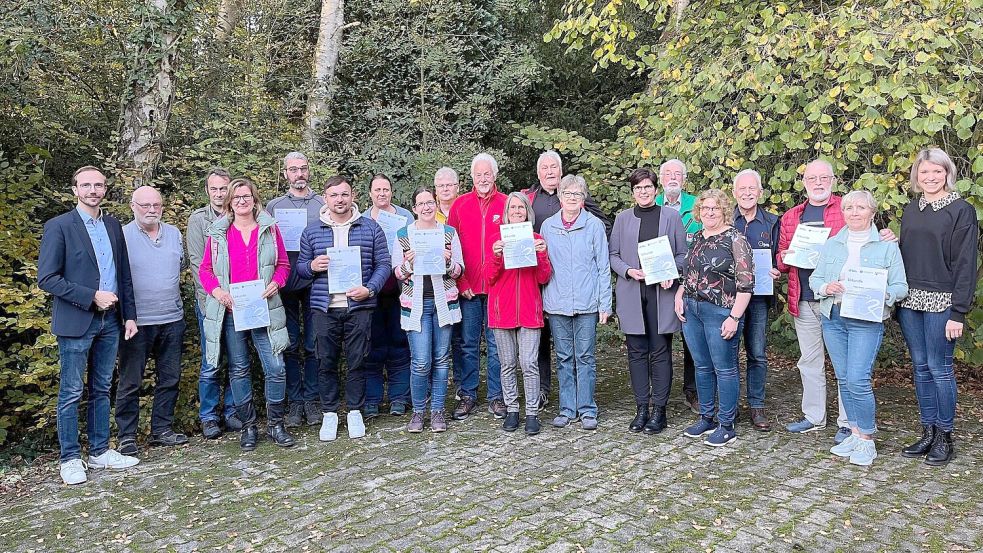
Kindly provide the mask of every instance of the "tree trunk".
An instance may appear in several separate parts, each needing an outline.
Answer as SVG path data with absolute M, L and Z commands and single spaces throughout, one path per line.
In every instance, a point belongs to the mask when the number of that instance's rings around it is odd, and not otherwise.
M 118 139 L 115 155 L 118 182 L 123 185 L 115 188 L 121 193 L 152 182 L 161 156 L 161 145 L 165 135 L 175 96 L 175 77 L 179 46 L 185 19 L 185 0 L 147 0 L 145 17 L 134 34 L 136 54 L 122 101 L 122 108 L 118 126 Z
M 322 0 L 322 7 L 320 17 L 318 41 L 313 63 L 313 86 L 308 96 L 305 116 L 304 135 L 304 142 L 313 152 L 318 151 L 318 138 L 319 130 L 328 112 L 332 85 L 337 66 L 343 36 L 344 18 L 344 0 Z
M 222 45 L 227 42 L 233 31 L 238 21 L 241 11 L 241 0 L 220 0 L 218 10 L 216 25 L 214 35 L 215 42 Z

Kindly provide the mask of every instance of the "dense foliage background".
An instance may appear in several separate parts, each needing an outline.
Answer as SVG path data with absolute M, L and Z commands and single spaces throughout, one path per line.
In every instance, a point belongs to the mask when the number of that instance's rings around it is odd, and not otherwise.
M 396 179 L 396 200 L 403 200 L 441 165 L 453 165 L 465 176 L 472 154 L 485 149 L 500 158 L 502 188 L 522 188 L 535 181 L 534 161 L 542 148 L 556 147 L 566 159 L 566 172 L 582 172 L 604 208 L 613 213 L 630 202 L 624 178 L 632 168 L 676 157 L 688 162 L 690 190 L 726 185 L 737 170 L 751 166 L 765 174 L 768 207 L 779 212 L 802 200 L 797 178 L 805 161 L 823 155 L 835 163 L 842 188 L 868 188 L 881 200 L 886 222 L 895 226 L 909 195 L 907 176 L 913 154 L 924 145 L 939 144 L 958 161 L 961 193 L 983 210 L 983 48 L 983 0 L 820 2 L 593 0 L 352 0 L 342 5 L 345 25 L 324 124 L 312 130 L 305 119 L 324 5 L 316 0 L 285 3 L 272 0 L 41 0 L 0 8 L 0 325 L 0 444 L 27 437 L 42 441 L 53 436 L 58 372 L 56 342 L 48 332 L 49 299 L 36 288 L 36 259 L 43 221 L 73 206 L 68 180 L 75 167 L 91 163 L 107 167 L 117 177 L 109 208 L 128 221 L 127 195 L 137 182 L 151 182 L 165 194 L 165 219 L 183 228 L 190 210 L 205 202 L 200 177 L 209 166 L 222 165 L 255 179 L 267 198 L 281 193 L 280 159 L 293 148 L 310 153 L 317 182 L 336 170 L 351 174 L 362 187 L 373 172 L 384 171 Z M 189 330 L 177 424 L 190 430 L 196 416 L 197 336 Z M 983 365 L 983 308 L 970 314 L 971 333 L 960 343 L 959 357 L 975 366 Z M 139 154 L 130 139 L 134 125 L 153 131 Z M 774 323 L 775 339 L 791 337 L 787 315 Z M 139 111 L 138 99 L 157 101 L 151 111 Z M 885 350 L 899 353 L 903 346 L 895 339 Z M 161 97 L 162 85 L 173 86 L 173 97 Z

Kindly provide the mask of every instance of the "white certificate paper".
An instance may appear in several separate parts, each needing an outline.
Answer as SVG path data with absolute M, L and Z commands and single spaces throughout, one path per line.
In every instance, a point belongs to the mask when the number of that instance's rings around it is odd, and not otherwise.
M 753 249 L 754 274 L 755 280 L 753 295 L 774 295 L 774 282 L 769 271 L 772 269 L 772 253 L 770 249 Z
M 387 211 L 379 210 L 377 216 L 376 221 L 382 228 L 386 236 L 387 244 L 389 248 L 389 253 L 391 254 L 396 240 L 397 232 L 408 224 L 406 217 L 393 213 Z
M 678 279 L 679 275 L 671 247 L 667 236 L 660 237 L 638 243 L 638 252 L 641 268 L 645 275 L 645 285 L 651 285 L 665 281 Z
M 235 331 L 241 331 L 270 326 L 270 314 L 267 300 L 261 297 L 267 286 L 262 279 L 230 284 L 229 291 L 233 301 L 233 317 Z
M 847 269 L 841 281 L 845 288 L 841 301 L 840 314 L 843 317 L 875 322 L 883 321 L 886 294 L 888 270 L 884 269 L 868 268 Z
M 443 229 L 438 228 L 434 229 L 410 229 L 409 234 L 411 248 L 415 253 L 415 258 L 413 264 L 413 273 L 417 275 L 443 275 L 446 271 L 446 266 L 444 258 L 445 244 L 445 237 Z
M 504 269 L 511 269 L 536 266 L 537 264 L 532 224 L 528 222 L 507 224 L 500 225 L 501 236 L 503 244 Z
M 360 248 L 356 246 L 336 247 L 326 249 L 326 254 L 329 258 L 328 274 L 329 286 L 329 293 L 333 294 L 346 292 L 351 289 L 362 285 L 362 273 Z
M 784 262 L 789 265 L 805 269 L 815 269 L 823 246 L 827 240 L 831 229 L 827 227 L 799 224 L 796 228 L 789 247 L 794 253 L 784 256 Z
M 300 240 L 302 232 L 306 228 L 308 221 L 307 209 L 279 208 L 275 210 L 275 218 L 287 251 L 299 251 Z

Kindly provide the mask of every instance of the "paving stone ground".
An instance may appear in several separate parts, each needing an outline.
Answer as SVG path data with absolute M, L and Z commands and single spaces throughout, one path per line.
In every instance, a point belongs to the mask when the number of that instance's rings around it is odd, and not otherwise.
M 932 468 L 898 455 L 901 446 L 916 437 L 917 412 L 911 387 L 877 387 L 879 456 L 871 468 L 856 467 L 827 453 L 835 428 L 804 435 L 753 432 L 744 408 L 737 443 L 717 450 L 681 435 L 693 418 L 681 402 L 678 378 L 674 386 L 669 429 L 654 438 L 626 431 L 634 410 L 623 355 L 613 351 L 601 356 L 597 393 L 601 426 L 594 432 L 546 427 L 541 435 L 506 434 L 484 409 L 470 420 L 452 424 L 449 433 L 409 435 L 403 429 L 407 418 L 384 417 L 370 424 L 367 438 L 351 441 L 344 434 L 333 444 L 319 443 L 316 428 L 301 429 L 295 449 L 281 450 L 264 441 L 256 452 L 240 453 L 236 435 L 207 443 L 197 436 L 185 448 L 143 450 L 141 465 L 126 472 L 91 471 L 88 484 L 71 488 L 61 485 L 54 470 L 32 488 L 30 497 L 0 498 L 0 551 L 195 551 L 200 550 L 477 551 L 983 551 L 983 467 L 977 447 L 983 437 L 979 398 L 960 396 L 957 458 L 947 468 Z M 771 370 L 768 391 L 771 416 L 779 428 L 798 415 L 799 379 L 794 368 Z M 543 422 L 556 415 L 556 393 Z

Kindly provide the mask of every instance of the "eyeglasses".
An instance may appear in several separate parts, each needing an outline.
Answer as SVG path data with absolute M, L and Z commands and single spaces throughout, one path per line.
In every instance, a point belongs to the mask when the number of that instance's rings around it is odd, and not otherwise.
M 584 193 L 575 191 L 565 191 L 561 193 L 561 195 L 566 198 L 579 198 L 584 196 Z
M 679 171 L 673 172 L 668 171 L 660 173 L 660 178 L 665 179 L 672 177 L 679 179 L 683 178 L 683 173 Z
M 254 199 L 252 195 L 237 195 L 232 197 L 232 203 L 246 203 Z
M 718 212 L 722 211 L 722 208 L 717 206 L 701 206 L 700 209 L 701 212 Z
M 651 185 L 642 185 L 634 186 L 633 189 L 634 192 L 642 192 L 651 191 L 655 189 L 655 186 L 650 184 Z
M 292 167 L 285 169 L 289 173 L 309 172 L 309 166 L 305 165 L 306 166 Z
M 153 209 L 158 211 L 162 209 L 162 203 L 143 203 L 133 202 L 135 205 L 144 210 L 148 210 Z
M 78 183 L 76 186 L 81 189 L 90 189 L 101 190 L 106 188 L 105 183 L 96 182 L 98 183 Z
M 441 183 L 436 185 L 436 188 L 450 188 L 457 187 L 460 185 L 457 183 Z
M 431 208 L 436 206 L 436 201 L 431 200 L 431 201 L 420 202 L 420 203 L 415 204 L 415 207 L 420 208 Z
M 804 177 L 803 181 L 810 184 L 814 184 L 817 182 L 829 183 L 833 181 L 835 177 L 831 175 L 826 175 L 818 176 L 812 175 L 808 177 Z

